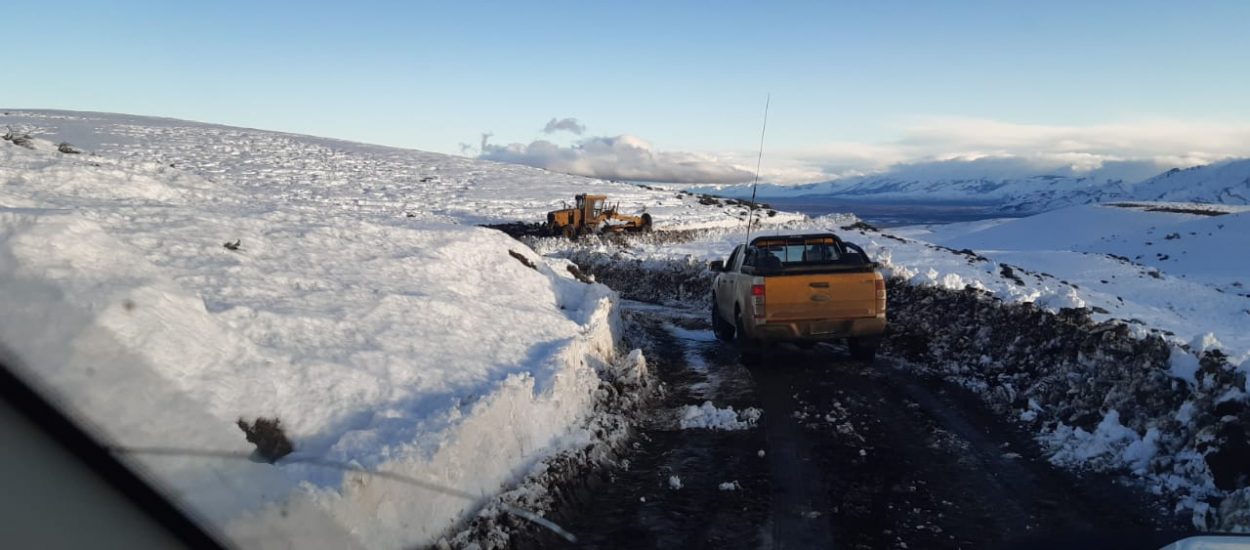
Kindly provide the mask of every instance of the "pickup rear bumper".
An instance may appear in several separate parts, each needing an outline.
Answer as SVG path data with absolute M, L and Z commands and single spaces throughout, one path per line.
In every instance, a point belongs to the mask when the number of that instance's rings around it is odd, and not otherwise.
M 773 321 L 766 320 L 749 322 L 745 330 L 746 339 L 755 343 L 797 342 L 803 341 L 818 342 L 853 337 L 876 336 L 884 333 L 886 326 L 886 316 L 882 314 L 874 317 L 843 319 Z

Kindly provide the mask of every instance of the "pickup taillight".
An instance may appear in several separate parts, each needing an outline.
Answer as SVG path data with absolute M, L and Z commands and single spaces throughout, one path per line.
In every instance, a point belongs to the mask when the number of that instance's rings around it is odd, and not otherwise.
M 884 279 L 875 279 L 876 299 L 876 312 L 879 317 L 885 314 L 886 306 L 886 287 Z
M 753 284 L 751 287 L 752 304 L 753 316 L 757 319 L 763 319 L 765 316 L 765 285 L 761 284 Z

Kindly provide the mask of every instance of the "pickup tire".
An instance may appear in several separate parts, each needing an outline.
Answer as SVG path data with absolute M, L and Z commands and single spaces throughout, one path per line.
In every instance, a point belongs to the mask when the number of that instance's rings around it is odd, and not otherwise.
M 711 317 L 711 321 L 714 334 L 718 340 L 727 342 L 734 340 L 734 327 L 720 315 L 717 306 L 716 297 L 714 293 L 712 296 Z
M 880 341 L 880 337 L 872 336 L 874 337 L 853 337 L 848 339 L 848 347 L 851 355 L 854 359 L 870 363 L 874 361 Z
M 748 345 L 740 348 L 740 359 L 742 363 L 747 366 L 756 366 L 763 363 L 764 354 L 764 350 L 757 345 Z
M 734 338 L 738 345 L 741 361 L 745 365 L 752 366 L 760 364 L 763 360 L 764 352 L 763 347 L 760 343 L 751 341 L 745 337 L 745 331 L 740 308 L 735 305 L 735 333 Z

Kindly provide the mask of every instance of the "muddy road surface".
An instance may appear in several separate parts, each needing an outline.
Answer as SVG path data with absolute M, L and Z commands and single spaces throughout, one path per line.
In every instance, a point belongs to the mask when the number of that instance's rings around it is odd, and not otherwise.
M 715 341 L 701 311 L 628 303 L 625 311 L 637 321 L 633 344 L 644 346 L 653 371 L 667 388 L 618 466 L 559 490 L 565 496 L 549 517 L 579 537 L 578 548 L 1153 548 L 1184 536 L 1180 526 L 1142 491 L 1104 475 L 1080 475 L 1053 467 L 1029 435 L 985 409 L 977 397 L 957 387 L 913 373 L 905 365 L 884 357 L 871 364 L 851 360 L 844 347 L 823 344 L 807 350 L 783 346 L 760 365 L 744 366 L 733 346 Z M 519 541 L 523 547 L 569 547 L 569 543 L 542 535 Z

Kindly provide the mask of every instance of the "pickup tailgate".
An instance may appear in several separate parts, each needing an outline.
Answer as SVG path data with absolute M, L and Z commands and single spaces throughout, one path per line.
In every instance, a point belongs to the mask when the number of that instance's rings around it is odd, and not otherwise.
M 765 277 L 765 308 L 766 322 L 836 319 L 871 317 L 883 312 L 885 306 L 883 281 L 880 275 L 871 271 L 859 272 L 797 274 Z

